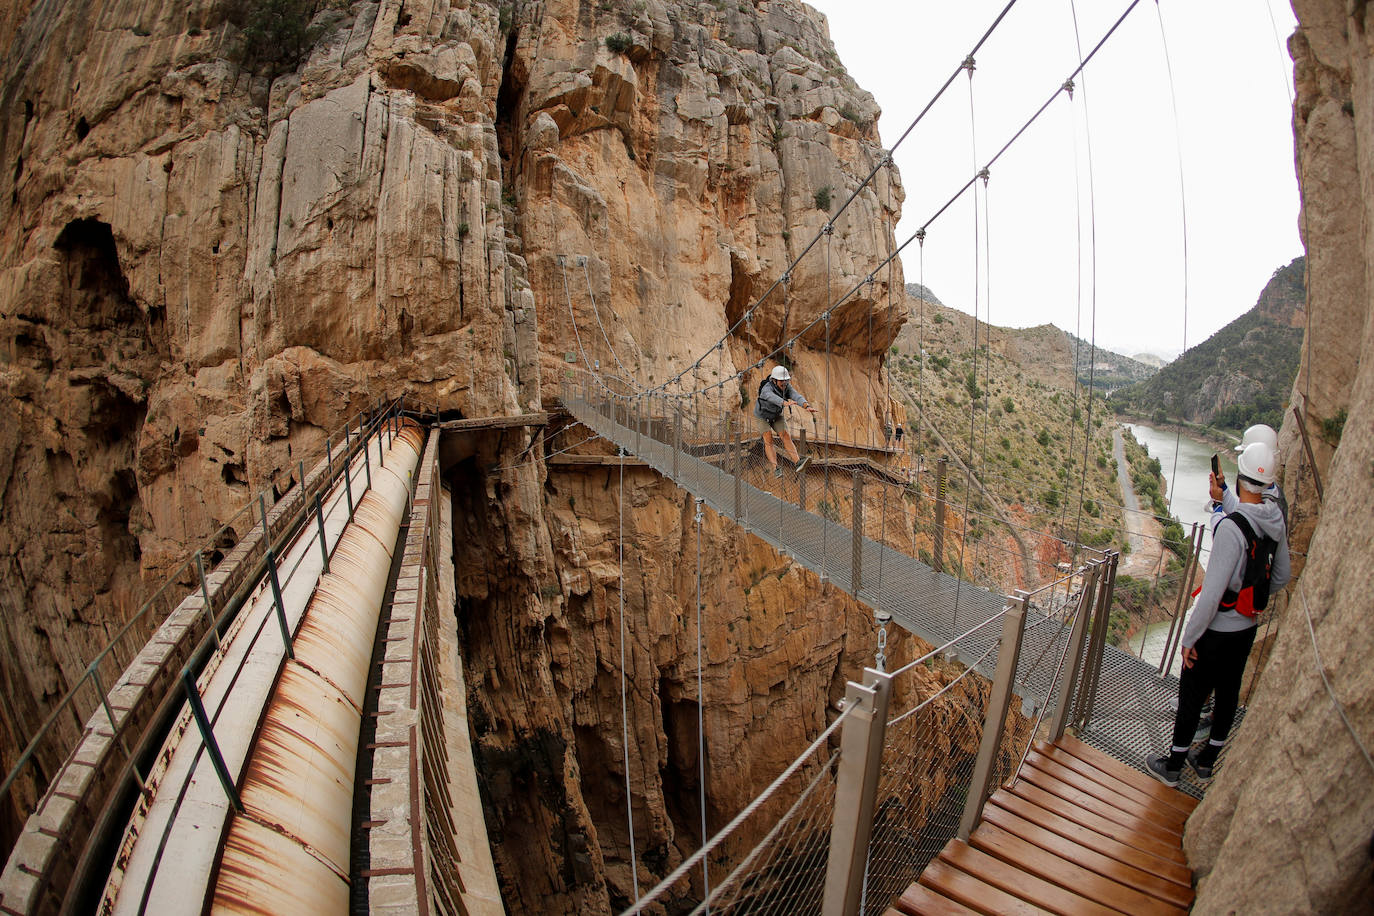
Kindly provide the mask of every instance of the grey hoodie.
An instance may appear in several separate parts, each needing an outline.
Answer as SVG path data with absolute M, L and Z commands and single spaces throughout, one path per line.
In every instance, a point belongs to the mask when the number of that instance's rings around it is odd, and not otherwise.
M 761 385 L 754 407 L 754 414 L 762 419 L 770 422 L 782 415 L 786 401 L 791 400 L 803 407 L 807 406 L 808 402 L 789 382 L 784 384 L 783 389 L 780 393 L 772 380 L 767 380 Z
M 1219 603 L 1227 589 L 1239 591 L 1244 571 L 1245 540 L 1236 524 L 1217 522 L 1213 535 L 1213 544 L 1201 591 L 1186 624 L 1181 643 L 1184 648 L 1192 648 L 1205 631 L 1233 632 L 1256 626 L 1259 618 L 1245 616 L 1233 610 L 1219 610 Z M 1291 571 L 1286 530 L 1282 514 L 1276 501 L 1266 500 L 1258 504 L 1238 502 L 1234 511 L 1244 515 L 1257 535 L 1267 535 L 1278 542 L 1272 566 L 1270 586 L 1271 598 L 1290 579 Z

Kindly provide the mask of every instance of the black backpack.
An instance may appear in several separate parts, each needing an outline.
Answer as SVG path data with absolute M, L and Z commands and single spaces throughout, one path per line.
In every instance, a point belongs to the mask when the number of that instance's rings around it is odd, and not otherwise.
M 1247 617 L 1254 617 L 1267 607 L 1270 594 L 1270 585 L 1273 560 L 1279 543 L 1271 537 L 1257 535 L 1246 518 L 1237 511 L 1225 516 L 1235 524 L 1245 540 L 1245 564 L 1240 591 L 1226 590 L 1218 604 L 1222 610 L 1233 610 Z

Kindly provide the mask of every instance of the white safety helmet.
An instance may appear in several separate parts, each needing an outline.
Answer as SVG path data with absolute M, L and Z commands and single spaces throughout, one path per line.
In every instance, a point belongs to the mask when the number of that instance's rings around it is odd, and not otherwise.
M 1277 473 L 1277 455 L 1275 449 L 1265 442 L 1257 441 L 1249 444 L 1237 459 L 1237 466 L 1240 475 L 1267 486 L 1274 483 Z
M 769 375 L 771 379 L 779 381 L 786 381 L 790 379 L 790 372 L 783 366 L 779 365 L 774 367 Z
M 1236 452 L 1242 452 L 1251 444 L 1257 442 L 1264 443 L 1277 452 L 1277 434 L 1273 428 L 1264 424 L 1257 424 L 1249 427 L 1245 430 L 1240 444 L 1235 447 Z

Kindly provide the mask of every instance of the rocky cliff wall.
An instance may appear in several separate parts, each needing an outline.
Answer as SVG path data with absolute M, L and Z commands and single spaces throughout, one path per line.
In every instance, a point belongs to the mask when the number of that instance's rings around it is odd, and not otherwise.
M 1374 548 L 1366 534 L 1374 508 L 1374 314 L 1374 277 L 1374 59 L 1365 4 L 1325 0 L 1294 0 L 1300 28 L 1290 40 L 1298 91 L 1294 117 L 1298 173 L 1302 187 L 1301 229 L 1307 249 L 1308 315 L 1302 363 L 1290 400 L 1304 409 L 1316 463 L 1306 461 L 1291 412 L 1281 432 L 1281 449 L 1286 465 L 1282 482 L 1292 505 L 1291 545 L 1306 555 L 1293 596 L 1282 613 L 1276 647 L 1216 780 L 1188 826 L 1186 849 L 1200 880 L 1196 913 L 1366 913 L 1374 896 L 1374 771 L 1357 746 L 1374 747 L 1374 630 L 1368 623 L 1369 594 L 1374 586 Z M 1321 474 L 1326 498 L 1317 496 L 1313 472 Z M 1341 435 L 1323 423 L 1345 417 Z M 1348 717 L 1354 736 L 1338 715 L 1337 702 Z
M 551 403 L 569 361 L 650 385 L 688 369 L 700 385 L 754 363 L 865 278 L 888 250 L 903 192 L 889 168 L 726 346 L 693 365 L 773 282 L 880 158 L 874 102 L 843 72 L 819 15 L 800 3 L 385 0 L 310 2 L 310 41 L 300 59 L 279 63 L 243 42 L 257 4 L 225 0 L 105 0 L 12 5 L 0 25 L 8 49 L 0 92 L 0 568 L 4 568 L 5 762 L 148 587 L 260 487 L 278 486 L 354 409 L 403 391 L 468 417 L 513 413 Z M 618 492 L 603 475 L 549 471 L 520 433 L 456 440 L 447 450 L 473 728 L 507 901 L 515 912 L 605 912 L 629 895 L 618 700 L 618 559 L 608 539 Z M 705 734 L 715 769 L 708 788 L 711 824 L 732 813 L 817 729 L 842 681 L 873 653 L 869 615 L 713 518 L 706 521 L 702 557 L 709 578 Z M 675 489 L 639 470 L 627 475 L 627 614 L 631 623 L 631 788 L 641 836 L 643 886 L 700 841 L 684 808 L 695 795 L 695 558 L 690 507 Z M 831 404 L 831 421 L 844 438 L 876 439 L 875 378 L 902 317 L 900 271 L 883 272 L 838 310 L 827 331 L 820 327 L 790 352 L 801 390 Z M 721 394 L 729 404 L 756 383 L 752 376 Z

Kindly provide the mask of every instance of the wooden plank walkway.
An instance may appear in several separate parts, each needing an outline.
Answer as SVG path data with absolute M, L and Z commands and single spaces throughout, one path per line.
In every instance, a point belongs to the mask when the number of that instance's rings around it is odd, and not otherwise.
M 993 795 L 984 806 L 982 821 L 966 843 L 954 838 L 883 916 L 945 916 L 949 914 L 1185 914 L 1193 901 L 1192 876 L 1182 852 L 1182 827 L 1198 800 L 1163 784 L 1068 735 L 1053 745 L 1036 741 L 1018 778 Z

